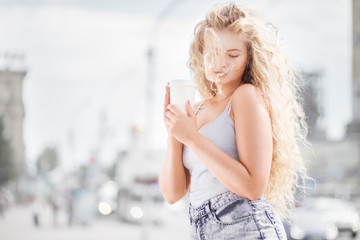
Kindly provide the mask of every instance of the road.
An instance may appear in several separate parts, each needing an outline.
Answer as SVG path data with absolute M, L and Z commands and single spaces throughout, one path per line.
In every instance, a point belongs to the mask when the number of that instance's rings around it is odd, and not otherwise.
M 51 212 L 47 210 L 40 219 L 40 227 L 35 227 L 33 223 L 30 209 L 26 207 L 16 207 L 8 210 L 2 220 L 0 217 L 0 239 L 3 240 L 66 240 L 99 240 L 103 239 L 110 240 L 166 240 L 179 240 L 188 239 L 189 234 L 188 221 L 186 213 L 173 212 L 168 215 L 166 221 L 161 226 L 143 226 L 127 223 L 122 223 L 116 220 L 114 216 L 108 216 L 97 219 L 85 226 L 79 224 L 75 224 L 71 227 L 66 224 L 66 216 L 62 213 L 58 214 L 57 226 L 54 224 Z
M 55 225 L 50 210 L 48 209 L 44 211 L 41 218 L 39 227 L 34 226 L 31 214 L 31 210 L 27 207 L 13 207 L 7 211 L 4 218 L 0 218 L 0 239 L 3 240 L 90 240 L 142 240 L 180 240 L 189 239 L 189 233 L 188 220 L 186 211 L 169 212 L 164 223 L 158 226 L 151 225 L 147 226 L 119 222 L 114 216 L 108 216 L 99 218 L 87 225 L 74 224 L 73 226 L 66 225 L 66 215 L 61 212 L 58 214 L 57 225 Z M 337 240 L 343 240 L 352 239 L 350 235 L 342 234 Z M 355 239 L 360 240 L 360 235 Z

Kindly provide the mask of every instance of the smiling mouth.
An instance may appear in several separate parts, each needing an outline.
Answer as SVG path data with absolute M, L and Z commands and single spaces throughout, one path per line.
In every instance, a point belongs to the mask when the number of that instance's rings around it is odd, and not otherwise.
M 224 72 L 215 72 L 216 76 L 218 77 L 222 77 L 226 75 L 226 73 Z

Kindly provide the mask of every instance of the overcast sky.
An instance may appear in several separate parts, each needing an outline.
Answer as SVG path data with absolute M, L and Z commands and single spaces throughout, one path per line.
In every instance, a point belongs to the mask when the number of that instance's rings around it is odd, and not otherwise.
M 143 123 L 146 118 L 144 92 L 148 69 L 146 54 L 150 37 L 156 17 L 171 1 L 167 0 L 148 1 L 144 0 L 124 1 L 107 0 L 103 1 L 70 0 L 34 1 L 0 0 L 0 53 L 9 52 L 25 53 L 25 67 L 28 73 L 24 83 L 24 101 L 26 110 L 25 127 L 25 140 L 28 161 L 33 162 L 44 147 L 48 145 L 57 145 L 65 166 L 76 165 L 89 159 L 91 155 L 97 152 L 104 162 L 112 162 L 118 150 L 129 148 L 130 127 L 134 122 Z M 306 71 L 319 70 L 323 72 L 325 117 L 323 124 L 330 138 L 337 139 L 342 136 L 345 124 L 351 119 L 351 0 L 305 0 L 301 1 L 289 0 L 249 0 L 239 2 L 260 12 L 269 21 L 276 25 L 287 49 L 296 66 Z M 167 17 L 157 24 L 155 47 L 155 61 L 152 67 L 155 75 L 153 89 L 156 97 L 151 108 L 151 143 L 154 148 L 164 149 L 166 136 L 162 119 L 162 111 L 164 88 L 167 81 L 176 78 L 189 78 L 190 74 L 186 66 L 189 45 L 194 26 L 217 1 L 198 0 L 196 1 L 178 1 Z

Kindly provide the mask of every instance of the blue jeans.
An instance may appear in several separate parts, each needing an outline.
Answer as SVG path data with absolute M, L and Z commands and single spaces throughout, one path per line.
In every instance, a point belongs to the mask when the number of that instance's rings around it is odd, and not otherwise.
M 282 223 L 278 216 L 276 215 L 272 206 L 262 197 L 260 199 L 253 201 L 239 196 L 231 192 L 226 192 L 210 199 L 198 207 L 189 206 L 189 214 L 191 227 L 190 228 L 191 240 L 221 240 L 240 239 L 244 240 L 267 239 L 275 239 L 286 240 L 286 234 Z

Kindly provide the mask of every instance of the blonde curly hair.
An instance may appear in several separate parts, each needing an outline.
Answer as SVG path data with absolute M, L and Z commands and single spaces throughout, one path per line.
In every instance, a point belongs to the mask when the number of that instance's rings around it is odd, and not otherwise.
M 203 99 L 210 99 L 216 95 L 216 90 L 212 86 L 212 82 L 206 79 L 203 59 L 207 32 L 227 29 L 240 34 L 244 37 L 247 49 L 249 66 L 245 70 L 240 84 L 251 83 L 257 88 L 265 100 L 271 119 L 273 142 L 273 152 L 270 176 L 264 195 L 274 206 L 277 211 L 283 218 L 287 217 L 290 210 L 294 208 L 295 198 L 295 193 L 305 188 L 305 182 L 308 178 L 306 168 L 299 149 L 299 144 L 309 145 L 306 139 L 307 129 L 298 82 L 300 75 L 293 68 L 277 36 L 277 29 L 271 24 L 264 21 L 254 12 L 248 9 L 242 9 L 233 2 L 224 5 L 218 4 L 206 14 L 206 18 L 195 27 L 193 40 L 190 49 L 190 57 L 188 65 L 198 86 L 198 91 Z

